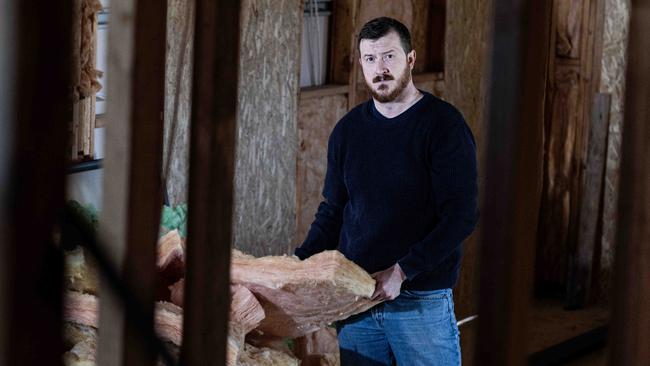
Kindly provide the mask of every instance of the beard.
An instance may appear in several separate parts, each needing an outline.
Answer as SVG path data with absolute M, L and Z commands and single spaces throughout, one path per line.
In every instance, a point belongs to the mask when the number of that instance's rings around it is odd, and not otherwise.
M 379 88 L 384 88 L 377 91 L 371 84 L 366 81 L 365 84 L 368 91 L 373 97 L 376 100 L 381 103 L 385 103 L 392 102 L 399 97 L 406 88 L 411 80 L 411 75 L 408 63 L 399 79 L 397 79 L 397 84 L 394 90 L 387 94 L 380 94 L 379 91 L 383 90 L 388 89 L 388 86 L 383 85 Z M 393 76 L 389 74 L 385 74 L 374 78 L 373 77 L 372 84 L 383 81 L 395 80 Z

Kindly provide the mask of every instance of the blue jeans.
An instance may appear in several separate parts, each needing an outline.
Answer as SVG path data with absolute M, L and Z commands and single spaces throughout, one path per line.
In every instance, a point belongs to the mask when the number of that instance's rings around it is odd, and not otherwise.
M 378 305 L 364 312 L 337 323 L 337 328 L 341 359 L 341 366 L 377 366 L 390 365 L 407 366 L 424 365 L 428 366 L 439 365 L 461 365 L 459 333 L 454 312 L 453 298 L 451 289 L 429 291 L 404 291 L 395 299 Z

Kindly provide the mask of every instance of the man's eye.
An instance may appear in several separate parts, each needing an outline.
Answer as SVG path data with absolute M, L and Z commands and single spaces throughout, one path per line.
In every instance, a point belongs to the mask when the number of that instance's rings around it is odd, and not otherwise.
M 370 62 L 374 61 L 374 58 L 370 57 L 368 57 L 367 59 L 366 57 L 366 62 Z

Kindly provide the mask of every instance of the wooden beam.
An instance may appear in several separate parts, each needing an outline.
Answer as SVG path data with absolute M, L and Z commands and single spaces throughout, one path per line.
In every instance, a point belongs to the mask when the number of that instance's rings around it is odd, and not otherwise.
M 3 136 L 6 132 L 7 146 L 2 148 L 6 175 L 1 176 L 3 220 L 0 224 L 3 238 L 3 258 L 7 258 L 1 270 L 6 275 L 0 298 L 3 316 L 0 320 L 0 365 L 60 365 L 63 348 L 62 337 L 62 258 L 52 239 L 64 204 L 64 175 L 67 146 L 67 126 L 71 116 L 70 90 L 72 41 L 71 32 L 72 16 L 72 0 L 59 2 L 0 2 L 0 28 L 2 67 L 1 74 L 14 73 L 15 78 L 7 80 L 3 76 L 2 111 Z
M 158 356 L 153 348 L 148 346 L 142 334 L 150 334 L 153 327 L 156 269 L 156 248 L 162 202 L 161 169 L 162 162 L 165 42 L 167 1 L 148 1 L 116 0 L 111 2 L 111 21 L 109 45 L 108 118 L 104 182 L 104 209 L 100 217 L 100 233 L 103 242 L 110 246 L 111 261 L 135 296 L 134 302 L 138 309 L 123 306 L 123 300 L 118 299 L 105 278 L 101 285 L 100 330 L 98 360 L 101 365 L 154 365 Z M 134 327 L 144 325 L 148 329 L 143 332 Z M 138 317 L 139 323 L 133 317 Z
M 616 252 L 613 312 L 610 361 L 610 365 L 650 365 L 650 348 L 647 343 L 650 338 L 650 244 L 650 226 L 648 220 L 650 216 L 650 153 L 650 90 L 650 36 L 650 0 L 632 1 L 627 65 L 625 109 L 620 184 L 619 221 Z
M 607 146 L 607 139 L 609 127 L 609 115 L 611 100 L 611 95 L 598 93 L 593 97 L 591 112 L 592 117 L 589 130 L 588 150 L 586 168 L 580 201 L 581 205 L 579 214 L 580 220 L 578 231 L 578 236 L 575 251 L 569 254 L 569 265 L 566 306 L 573 309 L 584 306 L 589 297 L 596 242 L 600 240 L 598 236 L 598 226 L 601 218 L 603 184 Z
M 238 73 L 239 56 L 240 6 L 239 1 L 226 1 L 196 0 L 195 48 L 193 86 L 188 215 L 187 262 L 183 340 L 181 352 L 181 362 L 185 365 L 223 365 L 226 361 L 226 343 L 229 306 L 229 271 L 232 228 Z
M 492 36 L 491 83 L 489 89 L 489 121 L 487 155 L 485 165 L 486 185 L 482 210 L 483 226 L 481 241 L 480 289 L 478 331 L 475 360 L 476 365 L 520 365 L 525 361 L 526 320 L 532 293 L 531 289 L 532 267 L 540 191 L 541 151 L 545 85 L 551 13 L 550 1 L 496 0 Z
M 156 261 L 157 257 L 156 252 L 160 223 L 160 215 L 162 204 L 162 163 L 163 147 L 166 33 L 167 1 L 151 1 L 137 0 L 135 16 L 135 47 L 133 76 L 131 87 L 133 91 L 130 125 L 131 131 L 131 164 L 129 168 L 129 191 L 126 256 L 124 260 L 124 279 L 132 285 L 137 302 L 141 304 L 146 314 L 146 324 L 149 329 L 154 327 L 154 305 L 157 274 Z M 127 307 L 124 339 L 124 365 L 156 365 L 157 356 L 152 348 L 147 347 L 145 341 L 135 328 L 136 323 L 133 318 L 140 315 Z
M 10 280 L 8 268 L 10 264 L 9 253 L 10 228 L 7 224 L 10 214 L 5 199 L 10 196 L 9 182 L 12 153 L 13 130 L 15 115 L 15 91 L 17 83 L 16 71 L 17 67 L 17 52 L 18 44 L 14 41 L 19 33 L 15 23 L 18 17 L 17 4 L 10 0 L 0 0 L 0 71 L 0 85 L 13 92 L 0 94 L 0 363 L 4 364 L 8 362 L 7 352 L 9 347 L 5 340 L 11 336 L 8 324 L 9 315 L 7 311 L 10 297 L 9 286 Z
M 344 84 L 348 85 L 348 109 L 353 108 L 356 104 L 356 99 L 358 64 L 358 56 L 356 38 L 356 31 L 360 0 L 351 0 L 349 1 L 333 1 L 333 17 L 332 38 L 330 45 L 330 71 L 329 82 L 336 84 Z

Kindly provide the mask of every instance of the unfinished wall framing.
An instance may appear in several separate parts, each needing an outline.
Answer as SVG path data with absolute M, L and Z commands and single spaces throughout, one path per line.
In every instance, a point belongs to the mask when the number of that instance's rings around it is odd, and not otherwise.
M 544 187 L 542 193 L 536 261 L 536 276 L 537 290 L 544 293 L 562 295 L 566 287 L 568 270 L 577 246 L 580 203 L 587 157 L 588 136 L 594 95 L 598 90 L 600 81 L 603 11 L 604 0 L 592 1 L 554 0 L 553 5 L 553 15 L 551 49 L 553 57 L 549 60 L 548 96 L 546 110 L 544 160 Z

